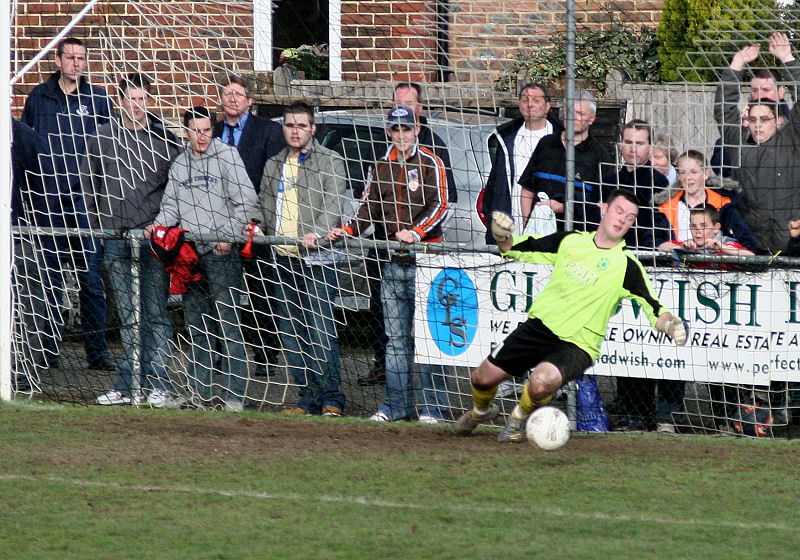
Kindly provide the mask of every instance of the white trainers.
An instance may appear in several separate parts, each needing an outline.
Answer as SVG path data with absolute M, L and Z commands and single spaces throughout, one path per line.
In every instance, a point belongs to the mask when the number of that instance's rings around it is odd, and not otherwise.
M 431 415 L 423 414 L 418 417 L 419 423 L 428 424 L 437 424 L 442 422 L 442 419 Z
M 379 410 L 369 418 L 369 420 L 377 422 L 391 422 L 391 419 L 383 412 Z
M 242 412 L 244 409 L 244 405 L 243 401 L 234 398 L 230 398 L 223 401 L 223 411 L 230 412 Z
M 676 429 L 674 425 L 670 423 L 657 423 L 657 432 L 662 433 L 676 434 Z
M 129 405 L 133 403 L 133 399 L 130 395 L 124 394 L 114 388 L 96 398 L 96 402 L 101 405 L 107 406 L 114 405 Z
M 180 396 L 173 398 L 167 391 L 160 389 L 155 389 L 150 392 L 146 400 L 146 403 L 154 408 L 173 409 L 179 409 L 186 401 L 185 397 Z

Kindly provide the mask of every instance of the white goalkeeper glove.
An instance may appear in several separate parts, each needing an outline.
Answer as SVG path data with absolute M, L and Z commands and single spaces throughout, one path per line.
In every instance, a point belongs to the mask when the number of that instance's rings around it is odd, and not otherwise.
M 503 212 L 496 210 L 492 212 L 492 217 L 491 232 L 495 240 L 500 243 L 507 241 L 511 236 L 514 223 L 512 217 Z
M 687 325 L 680 317 L 674 317 L 666 323 L 665 330 L 666 334 L 672 338 L 676 345 L 681 346 L 685 345 L 687 338 Z

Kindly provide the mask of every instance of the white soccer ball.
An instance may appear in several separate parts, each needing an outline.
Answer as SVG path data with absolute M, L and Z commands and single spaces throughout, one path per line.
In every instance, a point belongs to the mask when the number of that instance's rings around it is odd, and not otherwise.
M 533 444 L 544 450 L 555 450 L 560 448 L 566 444 L 570 436 L 569 420 L 565 413 L 559 409 L 551 406 L 545 406 L 534 411 L 529 417 L 526 423 L 526 435 L 528 440 Z

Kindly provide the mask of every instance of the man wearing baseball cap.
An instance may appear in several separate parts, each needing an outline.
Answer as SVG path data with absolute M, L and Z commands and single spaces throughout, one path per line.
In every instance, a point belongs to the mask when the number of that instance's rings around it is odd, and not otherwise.
M 374 220 L 382 218 L 377 225 L 384 228 L 387 239 L 409 245 L 441 241 L 441 224 L 448 208 L 447 183 L 444 163 L 432 150 L 419 144 L 418 139 L 420 128 L 411 108 L 400 105 L 389 111 L 386 121 L 387 131 L 392 143 L 390 150 L 377 165 L 368 183 L 356 215 L 326 236 L 326 240 L 335 240 L 347 236 L 359 236 Z M 386 354 L 386 398 L 371 419 L 375 421 L 388 422 L 410 418 L 414 413 L 413 385 L 412 381 L 414 347 L 413 332 L 415 264 L 413 253 L 394 251 L 389 262 L 383 264 L 381 290 L 385 329 L 388 339 Z M 426 423 L 439 423 L 449 412 L 446 381 L 442 367 L 422 364 L 420 370 L 419 421 Z

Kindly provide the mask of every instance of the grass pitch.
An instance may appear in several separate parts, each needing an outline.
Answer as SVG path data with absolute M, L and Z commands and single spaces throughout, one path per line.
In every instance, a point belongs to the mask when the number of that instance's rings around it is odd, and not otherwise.
M 467 438 L 452 437 L 447 427 L 400 423 L 383 425 L 355 419 L 288 418 L 262 413 L 228 414 L 192 411 L 158 411 L 121 408 L 41 406 L 26 403 L 0 404 L 0 559 L 58 559 L 433 558 L 773 558 L 796 558 L 800 547 L 800 446 L 795 441 L 649 435 L 575 435 L 563 449 L 547 453 L 526 445 L 499 446 L 494 429 L 480 429 Z

